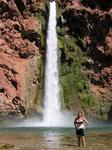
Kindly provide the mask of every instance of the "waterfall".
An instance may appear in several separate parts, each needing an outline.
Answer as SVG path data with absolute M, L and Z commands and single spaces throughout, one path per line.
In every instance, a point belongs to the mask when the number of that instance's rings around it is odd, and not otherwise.
M 41 120 L 37 117 L 39 116 L 34 116 L 19 123 L 14 123 L 9 126 L 14 127 L 73 127 L 73 123 L 74 117 L 71 112 L 65 111 L 62 112 L 61 110 L 60 97 L 60 93 L 59 76 L 58 61 L 57 42 L 56 23 L 56 3 L 57 2 L 53 1 L 51 2 L 50 3 L 50 9 L 48 26 L 47 39 L 46 44 L 47 42 L 46 57 L 45 73 L 44 96 L 43 100 L 44 104 L 43 115 L 43 120 Z
M 57 116 L 60 112 L 60 94 L 59 77 L 58 65 L 57 42 L 56 24 L 56 3 L 57 2 L 54 1 L 50 2 L 50 7 L 49 20 L 48 24 L 47 41 L 46 59 L 45 74 L 45 85 L 44 102 L 44 120 L 47 125 L 51 126 L 55 123 L 56 125 L 56 122 L 59 116 Z M 55 116 L 55 120 L 53 123 L 53 119 Z

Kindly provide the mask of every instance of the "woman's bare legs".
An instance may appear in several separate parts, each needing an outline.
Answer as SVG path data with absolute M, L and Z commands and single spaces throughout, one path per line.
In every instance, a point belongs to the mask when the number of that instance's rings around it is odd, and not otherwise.
M 81 144 L 81 136 L 77 135 L 78 143 L 79 148 Z
M 85 142 L 85 136 L 82 136 L 81 138 L 83 146 L 85 147 L 86 143 Z
M 85 142 L 85 136 L 81 136 L 79 135 L 77 136 L 78 140 L 78 145 L 80 148 L 81 144 L 82 143 L 85 148 L 86 143 Z

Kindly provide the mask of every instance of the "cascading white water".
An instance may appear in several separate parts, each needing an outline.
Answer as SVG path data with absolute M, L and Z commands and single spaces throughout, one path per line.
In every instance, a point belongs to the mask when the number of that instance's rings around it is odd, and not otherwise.
M 13 123 L 9 126 L 14 127 L 34 127 L 32 126 L 39 127 L 73 127 L 73 118 L 74 118 L 71 112 L 65 111 L 66 112 L 61 112 L 60 95 L 59 75 L 58 62 L 57 43 L 56 22 L 56 3 L 57 2 L 53 1 L 51 2 L 50 3 L 50 8 L 49 19 L 47 37 L 47 43 L 46 58 L 45 75 L 44 100 L 43 98 L 44 103 L 43 118 L 44 119 L 40 121 L 40 119 L 36 116 L 33 117 L 25 120 L 19 123 Z
M 46 58 L 45 75 L 45 85 L 44 102 L 44 119 L 45 125 L 53 126 L 51 125 L 55 124 L 56 125 L 57 120 L 59 116 L 57 116 L 60 112 L 60 94 L 59 77 L 58 65 L 57 48 L 57 41 L 56 24 L 56 2 L 54 1 L 52 2 L 50 2 L 50 6 L 49 21 L 48 25 L 47 42 Z M 55 118 L 54 123 L 53 120 L 54 116 Z

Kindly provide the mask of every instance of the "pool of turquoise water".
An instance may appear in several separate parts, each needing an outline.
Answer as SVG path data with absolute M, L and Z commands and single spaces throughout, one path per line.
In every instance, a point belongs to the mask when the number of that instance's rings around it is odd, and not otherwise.
M 71 134 L 73 133 L 74 135 L 75 129 L 76 128 L 66 128 L 62 127 L 64 128 L 60 127 L 62 128 L 58 127 L 52 127 L 54 128 L 48 127 L 1 127 L 0 130 L 0 132 L 29 132 L 43 134 L 43 133 L 45 134 L 49 133 L 58 134 L 69 134 L 67 133 Z M 109 133 L 111 132 L 112 134 L 112 126 L 107 127 L 109 126 L 105 127 L 101 127 L 89 128 L 86 129 L 86 133 L 90 134 L 89 133 L 97 132 L 102 133 L 102 132 L 105 133 Z

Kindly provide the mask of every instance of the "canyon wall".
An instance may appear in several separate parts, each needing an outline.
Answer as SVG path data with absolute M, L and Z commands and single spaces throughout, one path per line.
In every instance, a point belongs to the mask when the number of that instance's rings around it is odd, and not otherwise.
M 42 0 L 36 1 L 38 0 L 1 0 L 0 3 L 0 118 L 23 118 L 33 111 L 39 111 L 38 105 L 40 102 L 41 93 L 42 89 L 42 78 L 41 80 L 42 74 L 42 50 L 43 48 L 41 43 L 41 39 L 42 25 L 41 20 L 37 19 L 38 14 L 44 12 L 45 8 L 44 4 Z M 37 15 L 36 17 L 36 13 L 38 13 Z
M 112 112 L 112 1 L 92 0 L 66 0 L 58 2 L 58 23 L 57 27 L 59 40 L 60 58 L 60 75 L 62 87 L 62 94 L 64 98 L 64 107 L 67 107 L 72 110 L 82 109 L 86 112 L 89 113 L 96 118 L 101 119 L 107 120 L 111 120 Z

